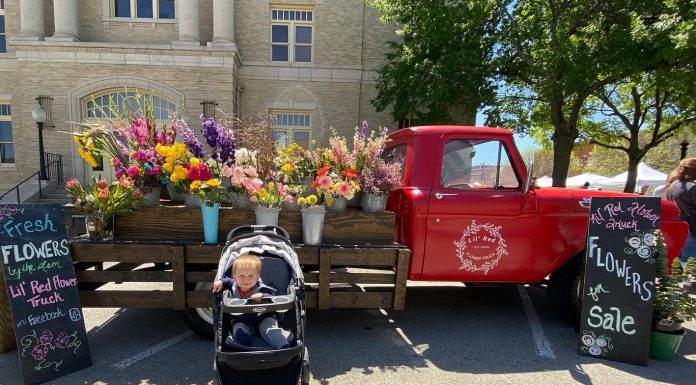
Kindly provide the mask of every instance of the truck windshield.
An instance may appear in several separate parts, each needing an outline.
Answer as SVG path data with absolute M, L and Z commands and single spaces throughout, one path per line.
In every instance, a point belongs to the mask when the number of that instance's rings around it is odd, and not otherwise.
M 443 148 L 442 161 L 441 182 L 444 187 L 461 188 L 477 188 L 481 189 L 492 188 L 520 188 L 520 182 L 512 166 L 506 149 L 502 142 L 495 140 L 475 140 L 451 139 L 446 142 Z

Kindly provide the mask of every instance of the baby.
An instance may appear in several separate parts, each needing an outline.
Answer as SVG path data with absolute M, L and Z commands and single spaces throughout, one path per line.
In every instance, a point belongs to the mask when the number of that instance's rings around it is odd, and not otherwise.
M 251 255 L 243 255 L 234 260 L 231 270 L 231 278 L 228 271 L 222 280 L 215 280 L 213 286 L 213 292 L 230 289 L 234 298 L 249 298 L 259 303 L 263 297 L 273 297 L 277 290 L 264 284 L 260 278 L 261 262 L 258 257 Z M 239 343 L 246 346 L 252 345 L 253 340 L 252 333 L 253 327 L 258 327 L 259 335 L 271 346 L 275 349 L 287 349 L 294 336 L 291 333 L 279 327 L 276 317 L 276 313 L 245 313 L 236 317 L 238 321 L 234 324 L 232 333 L 235 340 Z

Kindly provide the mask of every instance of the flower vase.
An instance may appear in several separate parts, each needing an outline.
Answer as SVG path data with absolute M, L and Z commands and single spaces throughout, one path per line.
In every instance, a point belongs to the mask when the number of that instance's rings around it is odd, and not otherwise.
M 158 207 L 160 203 L 161 187 L 143 187 L 142 190 L 144 195 L 144 199 L 142 200 L 141 207 Z
M 239 209 L 253 209 L 253 204 L 249 198 L 248 194 L 239 192 L 231 192 L 230 195 L 230 200 L 234 208 Z
M 106 218 L 97 214 L 85 214 L 85 224 L 88 237 L 91 240 L 97 241 L 113 239 L 113 215 L 107 215 Z
M 376 213 L 385 211 L 388 195 L 381 193 L 376 194 L 372 193 L 368 193 L 363 195 L 363 211 L 366 212 Z
M 216 244 L 218 240 L 218 228 L 219 210 L 220 206 L 218 202 L 212 206 L 208 206 L 201 203 L 200 205 L 203 223 L 204 237 L 204 243 L 212 244 Z
M 266 207 L 257 205 L 255 209 L 256 219 L 256 224 L 259 225 L 274 226 L 278 226 L 278 218 L 280 209 L 281 208 L 277 206 L 273 207 Z
M 315 205 L 301 210 L 302 216 L 302 225 L 303 243 L 306 245 L 320 245 L 322 242 L 323 228 L 325 213 L 325 206 Z
M 167 190 L 169 193 L 169 197 L 172 202 L 184 202 L 186 199 L 186 193 L 182 193 L 178 192 L 172 183 L 168 183 L 170 184 L 167 184 Z
M 201 206 L 200 205 L 200 199 L 197 195 L 187 194 L 186 194 L 184 198 L 184 201 L 185 207 L 189 208 L 193 208 Z
M 327 207 L 329 211 L 338 212 L 342 212 L 346 211 L 348 203 L 348 201 L 345 197 L 339 196 L 337 197 L 333 197 L 331 204 Z

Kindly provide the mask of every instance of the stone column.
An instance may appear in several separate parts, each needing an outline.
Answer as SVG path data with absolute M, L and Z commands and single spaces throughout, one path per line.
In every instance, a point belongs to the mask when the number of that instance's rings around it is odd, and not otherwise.
M 179 40 L 172 42 L 176 45 L 200 45 L 200 27 L 199 4 L 199 0 L 178 0 L 176 3 L 176 17 L 178 22 L 179 32 Z
M 234 0 L 213 0 L 213 13 L 214 17 L 213 22 L 213 41 L 207 45 L 211 46 L 225 46 L 231 48 L 235 46 L 234 41 Z
M 17 38 L 24 40 L 43 40 L 45 35 L 44 10 L 44 0 L 22 0 L 20 3 L 20 13 L 21 33 Z
M 54 0 L 54 10 L 55 32 L 51 39 L 52 40 L 75 41 L 79 41 L 79 32 L 78 13 L 77 0 Z

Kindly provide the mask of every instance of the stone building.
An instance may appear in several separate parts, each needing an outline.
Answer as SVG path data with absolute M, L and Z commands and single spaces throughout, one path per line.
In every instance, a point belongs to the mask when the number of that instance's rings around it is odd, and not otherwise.
M 276 117 L 273 134 L 277 140 L 294 140 L 306 146 L 313 140 L 325 145 L 332 126 L 341 134 L 351 135 L 354 127 L 364 120 L 376 125 L 395 126 L 388 111 L 377 113 L 369 102 L 376 96 L 374 79 L 387 47 L 386 42 L 394 38 L 394 28 L 380 24 L 376 10 L 356 0 L 0 0 L 0 189 L 11 187 L 39 169 L 39 132 L 31 112 L 39 102 L 49 116 L 42 132 L 45 153 L 62 155 L 65 176 L 87 177 L 95 172 L 79 158 L 67 133 L 81 129 L 77 123 L 100 117 L 99 107 L 108 105 L 109 97 L 122 98 L 125 88 L 153 94 L 156 117 L 165 120 L 171 110 L 179 108 L 190 118 L 193 129 L 198 127 L 198 116 L 205 111 L 210 116 L 216 108 L 242 116 L 273 113 Z

